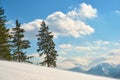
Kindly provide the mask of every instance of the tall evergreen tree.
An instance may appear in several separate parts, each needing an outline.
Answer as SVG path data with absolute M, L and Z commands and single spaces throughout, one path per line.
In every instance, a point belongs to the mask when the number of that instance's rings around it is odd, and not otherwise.
M 2 7 L 0 7 L 0 59 L 5 60 L 11 60 L 10 49 L 9 41 L 10 37 L 9 32 L 9 28 L 8 30 L 5 26 L 6 20 L 4 15 L 4 11 Z
M 19 20 L 16 20 L 16 27 L 12 29 L 13 33 L 12 31 L 13 38 L 12 42 L 13 52 L 13 60 L 16 61 L 21 62 L 25 62 L 27 60 L 27 56 L 26 55 L 24 51 L 23 53 L 23 50 L 29 48 L 30 46 L 30 42 L 29 41 L 24 39 L 24 34 L 25 30 L 21 28 L 21 24 L 17 21 Z
M 55 49 L 55 45 L 53 41 L 53 35 L 50 34 L 52 33 L 48 31 L 49 29 L 45 22 L 44 21 L 41 23 L 41 27 L 39 31 L 37 32 L 39 32 L 37 36 L 38 41 L 37 44 L 39 48 L 37 50 L 40 54 L 40 56 L 44 56 L 43 55 L 45 56 L 43 62 L 39 63 L 42 65 L 46 65 L 48 67 L 56 67 L 56 62 L 57 58 L 55 58 L 59 55 L 57 55 L 57 51 Z

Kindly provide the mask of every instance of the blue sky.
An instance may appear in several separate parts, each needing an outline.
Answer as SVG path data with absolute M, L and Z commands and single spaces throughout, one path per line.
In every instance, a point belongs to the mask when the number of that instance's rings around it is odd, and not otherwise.
M 13 27 L 14 22 L 17 18 L 22 24 L 22 29 L 23 27 L 26 31 L 25 35 L 27 36 L 25 37 L 31 41 L 31 45 L 32 47 L 26 51 L 30 54 L 37 54 L 36 49 L 37 49 L 35 36 L 39 27 L 41 21 L 44 20 L 48 23 L 49 26 L 51 31 L 54 32 L 55 37 L 54 39 L 58 53 L 62 59 L 77 57 L 85 57 L 85 59 L 89 57 L 95 57 L 102 56 L 111 52 L 119 51 L 120 53 L 120 35 L 119 37 L 120 31 L 120 4 L 119 6 L 120 0 L 63 0 L 13 0 L 1 0 L 1 4 L 5 10 L 5 14 L 7 17 L 8 23 L 8 27 Z

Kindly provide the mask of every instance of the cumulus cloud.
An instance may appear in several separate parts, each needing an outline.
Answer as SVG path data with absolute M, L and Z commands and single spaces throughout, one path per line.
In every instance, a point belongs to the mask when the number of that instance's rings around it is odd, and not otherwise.
M 90 26 L 88 25 L 84 22 L 80 20 L 75 20 L 71 18 L 65 14 L 61 12 L 56 12 L 48 16 L 46 20 L 48 24 L 49 25 L 51 30 L 58 36 L 60 35 L 61 36 L 72 36 L 76 38 L 83 36 L 88 35 L 94 32 L 94 29 Z
M 26 31 L 31 31 L 39 28 L 42 21 L 41 19 L 37 19 L 33 21 L 28 23 L 25 23 L 21 25 L 23 29 L 28 30 Z
M 38 33 L 38 31 L 41 26 L 40 25 L 42 21 L 41 19 L 37 19 L 31 22 L 25 23 L 21 25 L 21 28 L 25 29 L 26 33 L 25 31 L 25 35 L 27 36 L 27 38 L 31 39 L 35 39 L 35 38 Z
M 90 18 L 95 18 L 97 15 L 97 10 L 90 5 L 85 4 L 87 3 L 81 3 L 79 7 L 67 12 L 66 14 L 60 11 L 55 12 L 49 15 L 48 16 L 45 20 L 48 25 L 49 25 L 50 31 L 52 31 L 55 37 L 57 38 L 59 36 L 71 36 L 77 38 L 82 36 L 89 35 L 95 31 L 90 25 L 86 24 L 84 20 L 83 19 L 83 18 L 92 19 Z M 31 36 L 35 35 L 35 30 L 37 30 L 40 26 L 40 22 L 41 24 L 42 19 L 36 19 L 36 20 L 26 23 L 22 24 L 22 28 L 23 28 L 28 32 L 27 35 L 30 31 L 30 34 L 32 34 Z M 80 19 L 77 19 L 78 18 Z
M 82 3 L 82 5 L 81 3 L 79 7 L 74 9 L 74 10 L 69 11 L 67 14 L 68 16 L 74 19 L 81 19 L 79 20 L 84 19 L 88 18 L 89 19 L 97 17 L 97 9 L 92 7 L 91 5 L 87 5 L 86 3 Z

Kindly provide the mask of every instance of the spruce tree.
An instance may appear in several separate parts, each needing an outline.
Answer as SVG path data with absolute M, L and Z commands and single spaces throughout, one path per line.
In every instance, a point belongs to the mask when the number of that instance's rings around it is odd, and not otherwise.
M 5 60 L 11 60 L 10 50 L 9 39 L 10 41 L 9 28 L 8 30 L 5 26 L 6 20 L 4 15 L 4 11 L 2 7 L 0 9 L 0 59 Z
M 37 51 L 39 52 L 40 56 L 45 56 L 43 62 L 39 63 L 42 65 L 46 65 L 48 67 L 56 67 L 56 62 L 57 58 L 55 58 L 59 55 L 57 55 L 57 51 L 55 49 L 55 45 L 53 41 L 53 36 L 49 30 L 48 32 L 49 29 L 45 22 L 43 21 L 42 21 L 40 30 L 38 31 L 38 35 L 37 36 L 38 42 L 37 43 L 38 47 Z
M 13 52 L 12 56 L 13 55 L 12 57 L 14 61 L 23 62 L 24 62 L 28 59 L 25 52 L 23 52 L 23 50 L 29 48 L 30 46 L 30 42 L 29 41 L 24 39 L 24 34 L 25 30 L 21 28 L 21 24 L 17 21 L 19 20 L 16 20 L 16 27 L 14 28 L 12 28 L 12 33 L 13 37 L 12 42 Z

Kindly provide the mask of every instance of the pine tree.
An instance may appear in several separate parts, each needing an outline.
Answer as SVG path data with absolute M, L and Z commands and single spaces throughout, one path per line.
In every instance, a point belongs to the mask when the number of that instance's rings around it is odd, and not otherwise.
M 0 59 L 5 60 L 11 60 L 10 49 L 9 41 L 10 37 L 9 32 L 9 28 L 8 30 L 5 26 L 6 20 L 4 15 L 4 11 L 2 7 L 0 9 Z
M 30 46 L 30 42 L 29 41 L 24 39 L 24 34 L 25 30 L 21 28 L 21 24 L 17 21 L 19 20 L 16 20 L 16 27 L 12 29 L 13 33 L 12 31 L 13 38 L 12 42 L 13 52 L 13 56 L 12 56 L 14 61 L 23 62 L 24 62 L 29 58 L 25 55 L 25 51 L 24 53 L 23 50 L 29 48 Z
M 39 32 L 37 36 L 38 41 L 37 44 L 39 48 L 37 50 L 40 54 L 40 56 L 44 56 L 43 55 L 45 56 L 43 62 L 39 63 L 42 65 L 46 65 L 48 67 L 56 67 L 56 62 L 57 58 L 55 58 L 59 55 L 57 55 L 57 51 L 55 49 L 55 45 L 52 39 L 53 39 L 53 35 L 50 34 L 52 33 L 48 31 L 49 29 L 45 22 L 43 21 L 41 24 L 41 26 L 40 31 L 37 32 Z

